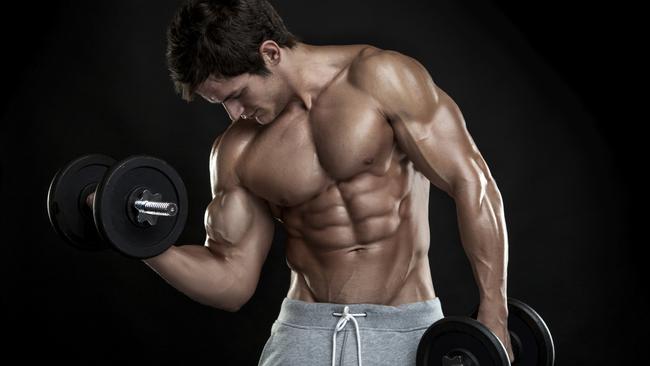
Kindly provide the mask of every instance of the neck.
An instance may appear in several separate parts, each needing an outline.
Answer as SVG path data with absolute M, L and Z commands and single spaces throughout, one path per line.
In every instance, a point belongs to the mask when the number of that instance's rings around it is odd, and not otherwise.
M 327 46 L 315 46 L 299 42 L 297 46 L 290 50 L 287 50 L 284 56 L 286 62 L 282 70 L 282 73 L 286 79 L 289 87 L 294 95 L 294 99 L 304 105 L 307 110 L 311 109 L 313 103 L 331 80 L 341 71 L 341 59 L 336 57 L 336 53 L 331 53 L 327 51 Z

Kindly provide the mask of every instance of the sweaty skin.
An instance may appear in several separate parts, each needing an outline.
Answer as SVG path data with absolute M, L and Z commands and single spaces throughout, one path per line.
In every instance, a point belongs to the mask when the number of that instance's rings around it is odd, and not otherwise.
M 452 99 L 434 83 L 426 69 L 417 61 L 405 55 L 367 45 L 333 46 L 313 46 L 299 44 L 305 55 L 326 59 L 327 67 L 312 67 L 317 91 L 289 100 L 281 111 L 265 111 L 255 117 L 252 109 L 223 102 L 233 122 L 215 141 L 211 151 L 210 166 L 213 199 L 207 208 L 205 218 L 207 238 L 204 246 L 176 246 L 145 262 L 174 286 L 197 301 L 222 309 L 237 311 L 255 292 L 261 269 L 271 245 L 275 218 L 287 229 L 286 260 L 291 272 L 291 283 L 286 297 L 309 302 L 399 304 L 435 299 L 428 257 L 430 238 L 428 215 L 429 190 L 432 183 L 455 200 L 461 240 L 475 276 L 480 296 L 479 319 L 494 331 L 512 355 L 507 328 L 506 284 L 507 236 L 501 196 L 485 162 L 466 128 L 462 114 Z M 217 93 L 217 84 L 206 84 L 199 92 L 212 101 L 226 97 Z M 246 113 L 250 118 L 232 118 Z

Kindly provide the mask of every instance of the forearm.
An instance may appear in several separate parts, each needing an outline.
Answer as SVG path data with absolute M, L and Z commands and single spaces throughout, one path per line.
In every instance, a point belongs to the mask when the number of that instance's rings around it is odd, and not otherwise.
M 477 183 L 469 183 L 457 189 L 455 196 L 457 211 L 457 216 L 462 244 L 470 262 L 478 288 L 482 307 L 490 309 L 498 315 L 507 313 L 507 273 L 508 251 L 507 233 L 503 209 L 502 199 L 494 179 Z
M 229 311 L 236 311 L 241 305 L 242 298 L 241 291 L 236 285 L 235 277 L 231 263 L 225 258 L 216 257 L 206 246 L 192 245 L 173 246 L 158 256 L 142 260 L 172 286 L 197 302 L 213 307 Z

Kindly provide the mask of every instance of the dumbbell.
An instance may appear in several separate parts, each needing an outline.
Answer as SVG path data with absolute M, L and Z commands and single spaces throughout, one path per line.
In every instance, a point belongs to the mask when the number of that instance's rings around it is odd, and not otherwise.
M 416 359 L 416 366 L 511 366 L 505 347 L 492 331 L 476 319 L 478 312 L 478 307 L 470 317 L 462 316 L 447 316 L 432 324 L 424 333 L 419 343 Z M 550 331 L 539 314 L 523 302 L 509 297 L 508 302 L 508 328 L 514 355 L 514 361 L 511 365 L 524 366 L 550 366 L 554 365 L 555 353 L 554 346 Z
M 102 154 L 91 154 L 72 160 L 55 174 L 49 187 L 47 199 L 47 209 L 50 222 L 57 233 L 73 246 L 79 249 L 95 251 L 113 247 L 126 256 L 141 259 L 156 256 L 170 247 L 178 238 L 182 232 L 187 216 L 187 195 L 184 183 L 174 168 L 161 159 L 145 155 L 137 155 L 129 157 L 116 163 L 115 159 Z

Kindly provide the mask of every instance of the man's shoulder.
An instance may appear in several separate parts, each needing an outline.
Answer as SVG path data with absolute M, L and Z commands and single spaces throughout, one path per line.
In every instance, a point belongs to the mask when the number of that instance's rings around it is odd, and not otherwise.
M 370 49 L 361 54 L 351 66 L 348 76 L 348 83 L 361 92 L 376 101 L 377 105 L 381 106 L 382 113 L 390 118 L 405 110 L 432 112 L 430 106 L 434 105 L 437 98 L 437 88 L 425 66 L 413 57 L 394 50 Z
M 217 184 L 225 186 L 230 186 L 234 184 L 241 185 L 238 172 L 241 159 L 259 131 L 259 125 L 255 125 L 253 121 L 238 120 L 231 124 L 220 134 L 215 139 L 212 145 L 210 153 L 209 164 L 211 180 L 215 189 Z
M 247 120 L 239 119 L 232 123 L 221 133 L 214 140 L 211 151 L 211 155 L 221 152 L 225 152 L 232 154 L 241 155 L 241 148 L 249 144 L 259 132 L 261 126 L 252 120 Z
M 369 92 L 377 89 L 381 83 L 395 79 L 402 78 L 406 75 L 421 67 L 420 63 L 412 57 L 398 51 L 378 48 L 373 46 L 370 46 L 363 49 L 350 65 L 348 75 L 348 79 L 351 84 L 358 88 Z

